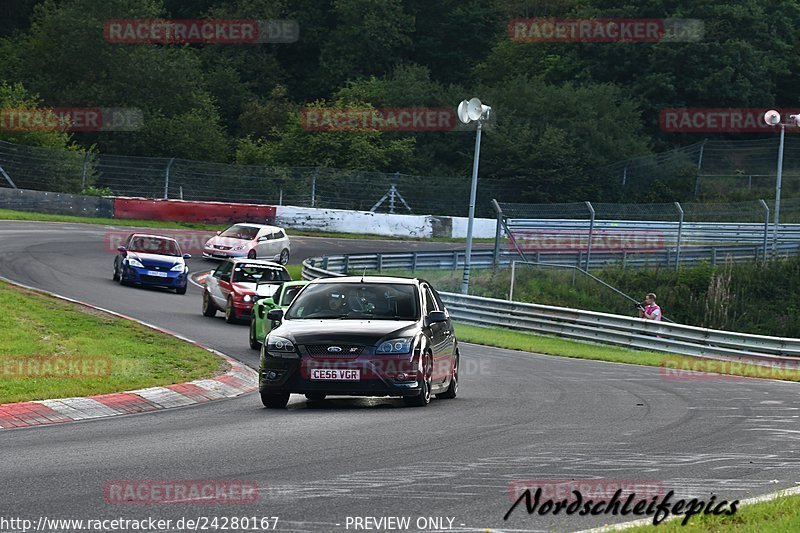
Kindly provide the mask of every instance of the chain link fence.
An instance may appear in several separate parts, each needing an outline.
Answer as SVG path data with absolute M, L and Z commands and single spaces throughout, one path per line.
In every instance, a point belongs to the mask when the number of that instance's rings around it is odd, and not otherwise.
M 168 158 L 123 156 L 78 151 L 74 152 L 18 145 L 0 141 L 0 186 L 24 189 L 78 193 L 90 186 L 110 190 L 113 195 L 155 198 L 252 203 L 413 214 L 466 215 L 469 203 L 470 177 L 437 177 L 312 167 L 279 168 L 225 164 Z M 517 192 L 514 187 L 502 187 L 485 180 L 479 183 L 478 197 L 514 199 Z M 493 210 L 486 200 L 475 207 L 477 216 L 492 218 Z
M 663 184 L 668 186 L 683 199 L 706 200 L 760 198 L 774 197 L 780 139 L 777 134 L 766 138 L 749 140 L 708 140 L 651 156 L 644 156 L 615 163 L 599 169 L 601 173 L 620 185 L 622 191 L 635 197 L 645 197 L 647 193 Z M 800 137 L 788 133 L 784 142 L 783 194 L 800 194 Z

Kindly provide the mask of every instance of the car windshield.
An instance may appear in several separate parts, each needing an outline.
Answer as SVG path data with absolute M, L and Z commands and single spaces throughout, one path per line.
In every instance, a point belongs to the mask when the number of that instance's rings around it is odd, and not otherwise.
M 358 319 L 417 320 L 419 316 L 418 301 L 416 288 L 413 284 L 389 283 L 320 283 L 310 285 L 293 301 L 286 314 L 288 319 Z
M 238 225 L 234 225 L 229 228 L 219 235 L 222 237 L 247 240 L 251 240 L 255 239 L 257 234 L 258 234 L 259 228 L 250 226 Z
M 177 244 L 174 240 L 156 237 L 147 237 L 139 236 L 133 238 L 127 251 L 172 256 L 180 256 L 180 250 Z
M 233 273 L 232 282 L 253 282 L 290 281 L 291 277 L 284 269 L 270 266 L 256 264 L 238 263 L 234 268 Z

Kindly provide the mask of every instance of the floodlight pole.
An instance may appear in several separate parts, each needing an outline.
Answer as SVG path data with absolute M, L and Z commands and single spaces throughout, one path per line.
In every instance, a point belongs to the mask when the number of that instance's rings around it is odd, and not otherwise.
M 461 293 L 467 295 L 468 291 L 471 261 L 473 234 L 474 216 L 476 200 L 478 172 L 480 152 L 480 146 L 482 126 L 482 120 L 478 120 L 474 155 L 472 178 L 470 198 L 467 234 L 467 245 L 465 259 L 465 264 L 461 287 Z
M 785 124 L 781 123 L 781 128 L 777 170 L 776 183 L 776 194 L 774 215 L 773 238 L 772 251 L 774 256 L 777 252 L 778 232 L 780 204 L 782 180 L 783 161 L 784 153 Z

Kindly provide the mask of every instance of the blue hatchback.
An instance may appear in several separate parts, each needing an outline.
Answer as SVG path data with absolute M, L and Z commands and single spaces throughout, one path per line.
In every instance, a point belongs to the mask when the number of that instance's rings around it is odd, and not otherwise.
M 124 285 L 134 284 L 155 286 L 175 289 L 177 294 L 186 294 L 189 272 L 185 260 L 192 256 L 182 253 L 176 240 L 165 236 L 133 233 L 129 236 L 125 245 L 118 248 L 118 253 L 115 257 L 113 279 Z

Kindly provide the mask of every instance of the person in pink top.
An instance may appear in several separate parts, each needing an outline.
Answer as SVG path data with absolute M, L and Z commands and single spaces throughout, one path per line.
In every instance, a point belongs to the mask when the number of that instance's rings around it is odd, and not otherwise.
M 645 299 L 644 306 L 639 306 L 639 317 L 650 320 L 661 321 L 662 317 L 661 308 L 656 303 L 656 295 L 653 293 L 648 293 Z

